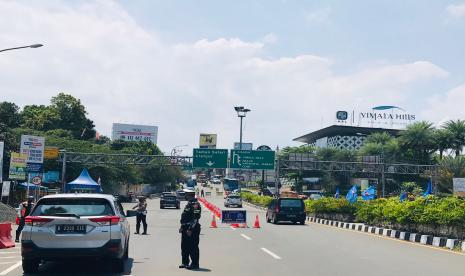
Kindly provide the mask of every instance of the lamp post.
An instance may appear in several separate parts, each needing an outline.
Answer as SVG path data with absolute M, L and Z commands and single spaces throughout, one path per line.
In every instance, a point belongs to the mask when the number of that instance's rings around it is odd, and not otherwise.
M 38 48 L 43 46 L 43 44 L 31 44 L 33 45 L 24 46 L 16 47 L 12 48 L 2 49 L 0 51 L 1 52 L 12 50 L 27 48 Z
M 252 110 L 242 107 L 244 106 L 236 106 L 238 107 L 234 107 L 235 111 L 236 111 L 238 116 L 240 119 L 240 134 L 239 149 L 242 150 L 242 138 L 243 126 L 242 128 L 243 122 L 243 118 L 246 117 L 247 112 L 249 112 Z

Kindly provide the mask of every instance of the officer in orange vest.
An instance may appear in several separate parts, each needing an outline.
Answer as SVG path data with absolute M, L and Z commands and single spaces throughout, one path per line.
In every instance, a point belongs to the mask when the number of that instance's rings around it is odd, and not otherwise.
M 16 231 L 16 235 L 15 242 L 19 242 L 19 238 L 24 227 L 25 223 L 25 217 L 29 216 L 34 205 L 33 200 L 34 202 L 34 198 L 33 196 L 29 196 L 27 201 L 20 204 L 19 207 L 19 211 L 20 221 L 18 227 Z

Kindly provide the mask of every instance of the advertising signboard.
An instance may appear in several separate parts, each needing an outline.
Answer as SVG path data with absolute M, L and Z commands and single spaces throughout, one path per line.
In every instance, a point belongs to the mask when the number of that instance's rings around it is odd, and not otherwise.
M 4 146 L 4 142 L 0 141 L 0 183 L 2 183 L 3 179 L 3 156 Z
M 242 150 L 253 150 L 253 143 L 244 143 L 243 141 L 242 146 Z M 240 148 L 240 144 L 239 142 L 235 142 L 234 144 L 234 148 L 235 150 L 239 150 Z
M 128 124 L 113 123 L 112 136 L 112 140 L 136 141 L 147 141 L 157 145 L 158 130 L 158 126 Z
M 1 196 L 3 197 L 5 196 L 9 196 L 10 190 L 10 183 L 12 182 L 8 181 L 4 181 L 2 187 L 2 192 Z
M 217 134 L 200 134 L 199 144 L 199 148 L 205 148 L 212 149 L 216 149 L 217 141 Z
M 27 155 L 13 152 L 11 154 L 10 164 L 9 177 L 10 179 L 25 180 L 26 176 L 26 167 Z
M 41 173 L 43 170 L 43 164 L 31 163 L 27 163 L 26 166 L 26 171 L 28 172 Z
M 45 142 L 45 138 L 43 137 L 34 136 L 28 135 L 21 135 L 20 153 L 28 155 L 27 156 L 27 163 L 43 163 L 44 153 Z
M 228 154 L 228 150 L 224 149 L 193 149 L 193 168 L 227 168 Z
M 457 196 L 465 197 L 465 178 L 453 178 L 453 194 Z
M 336 112 L 336 123 L 342 125 L 346 125 L 368 127 L 395 128 L 402 128 L 416 121 L 417 119 L 415 114 L 411 113 L 400 107 L 389 105 L 383 105 L 381 106 L 375 106 L 368 110 L 357 111 L 355 110 L 350 111 L 344 110 L 340 110 Z
M 275 164 L 275 151 L 265 151 L 243 150 L 231 150 L 231 164 L 230 168 L 237 169 L 243 169 L 266 170 L 274 170 Z
M 248 221 L 247 220 L 246 210 L 222 210 L 222 214 L 221 219 L 222 219 L 222 223 L 231 224 L 244 224 Z
M 57 159 L 59 156 L 59 148 L 57 147 L 45 147 L 44 156 L 45 159 Z

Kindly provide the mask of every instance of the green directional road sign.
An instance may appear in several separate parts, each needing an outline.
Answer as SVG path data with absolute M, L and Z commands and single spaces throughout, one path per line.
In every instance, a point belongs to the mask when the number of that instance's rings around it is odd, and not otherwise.
M 201 149 L 197 148 L 193 150 L 193 168 L 227 168 L 228 154 L 228 150 L 224 149 Z
M 236 169 L 245 169 L 268 170 L 273 170 L 275 166 L 275 151 L 267 151 L 245 150 L 231 150 L 231 163 L 230 167 Z

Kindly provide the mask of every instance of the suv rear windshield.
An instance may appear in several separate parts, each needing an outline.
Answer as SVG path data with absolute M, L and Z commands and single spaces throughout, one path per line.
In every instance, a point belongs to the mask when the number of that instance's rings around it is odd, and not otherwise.
M 302 200 L 298 199 L 281 199 L 280 202 L 280 207 L 285 208 L 303 208 Z
M 228 198 L 234 199 L 238 199 L 241 197 L 237 195 L 229 195 Z
M 32 214 L 34 216 L 53 216 L 57 214 L 69 213 L 70 214 L 75 214 L 79 216 L 99 216 L 114 215 L 114 211 L 110 204 L 106 199 L 96 198 L 52 198 L 48 199 L 43 199 L 39 201 L 37 205 Z
M 168 200 L 175 200 L 176 198 L 176 196 L 172 195 L 167 195 L 163 196 L 163 199 Z

